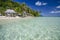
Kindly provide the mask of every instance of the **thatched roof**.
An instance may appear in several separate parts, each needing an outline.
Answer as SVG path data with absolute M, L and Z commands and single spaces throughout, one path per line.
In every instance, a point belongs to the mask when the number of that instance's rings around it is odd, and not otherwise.
M 15 11 L 11 9 L 8 9 L 4 12 L 7 13 L 17 13 Z

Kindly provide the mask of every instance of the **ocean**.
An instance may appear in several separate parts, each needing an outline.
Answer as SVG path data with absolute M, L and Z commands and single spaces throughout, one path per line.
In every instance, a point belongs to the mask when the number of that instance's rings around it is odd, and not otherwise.
M 60 40 L 60 17 L 34 17 L 36 18 L 23 19 L 9 19 L 11 20 L 5 19 L 0 19 L 0 40 Z

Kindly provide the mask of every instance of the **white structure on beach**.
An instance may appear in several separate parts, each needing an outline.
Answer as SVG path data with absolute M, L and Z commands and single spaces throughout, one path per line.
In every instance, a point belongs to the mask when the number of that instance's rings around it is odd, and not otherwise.
M 26 11 L 23 11 L 23 17 L 27 16 L 27 15 Z
M 6 17 L 7 16 L 14 17 L 18 14 L 13 10 L 11 9 L 7 9 L 5 12 Z

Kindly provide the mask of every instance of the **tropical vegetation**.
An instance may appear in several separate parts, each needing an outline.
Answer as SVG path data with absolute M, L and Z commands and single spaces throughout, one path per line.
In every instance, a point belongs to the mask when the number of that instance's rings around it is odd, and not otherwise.
M 4 12 L 6 10 L 9 8 L 15 10 L 17 13 L 22 14 L 23 12 L 24 11 L 25 11 L 33 16 L 40 16 L 40 12 L 39 12 L 35 10 L 33 10 L 26 5 L 25 3 L 21 3 L 15 2 L 12 0 L 0 0 L 0 13 L 3 15 L 5 15 Z

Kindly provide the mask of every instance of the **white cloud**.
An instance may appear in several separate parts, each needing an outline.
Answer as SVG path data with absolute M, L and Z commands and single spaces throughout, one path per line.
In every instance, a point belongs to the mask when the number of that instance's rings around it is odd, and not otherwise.
M 39 1 L 38 0 L 35 4 L 35 5 L 40 6 L 43 4 Z
M 60 13 L 60 10 L 56 10 L 58 8 L 59 9 L 60 8 L 60 4 L 59 6 L 57 6 L 55 10 L 51 11 L 50 13 Z
M 43 3 L 42 5 L 47 5 L 47 3 Z
M 60 11 L 56 10 L 57 11 L 52 11 L 49 13 L 60 13 Z
M 38 6 L 47 5 L 47 3 L 43 3 L 39 1 L 38 1 L 34 4 Z
M 56 8 L 60 8 L 60 5 L 56 7 Z

